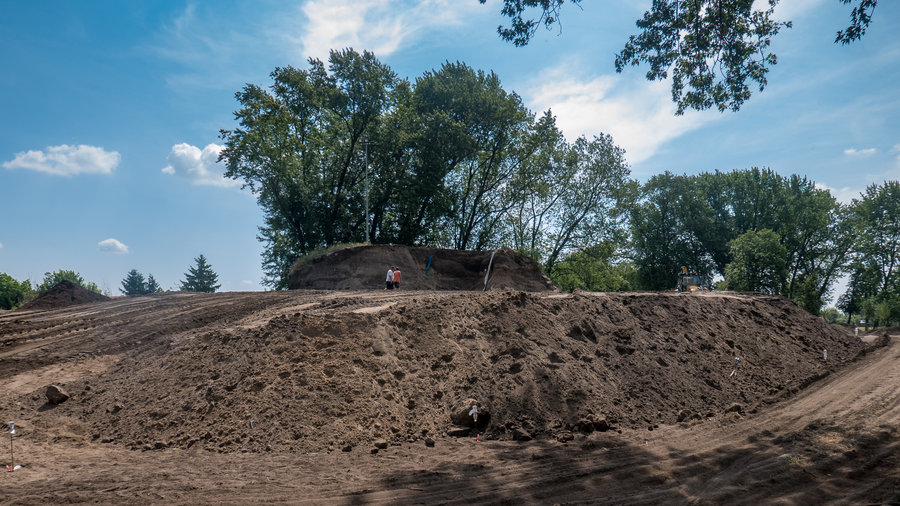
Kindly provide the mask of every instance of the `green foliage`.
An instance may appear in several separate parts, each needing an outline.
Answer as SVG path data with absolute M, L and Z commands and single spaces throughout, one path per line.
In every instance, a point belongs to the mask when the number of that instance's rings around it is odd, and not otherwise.
M 370 53 L 348 50 L 331 53 L 328 65 L 311 59 L 309 69 L 279 68 L 274 71 L 271 92 L 250 84 L 236 96 L 242 107 L 236 114 L 240 128 L 220 132 L 226 146 L 220 157 L 227 162 L 227 176 L 238 179 L 255 194 L 265 216 L 258 238 L 267 244 L 263 254 L 264 283 L 279 290 L 287 287 L 291 264 L 305 254 L 335 245 L 365 241 L 366 220 L 371 221 L 371 242 L 477 250 L 505 246 L 527 251 L 549 271 L 561 257 L 582 247 L 624 235 L 624 211 L 636 192 L 621 150 L 608 135 L 566 143 L 549 112 L 538 118 L 525 108 L 520 97 L 503 89 L 497 76 L 451 61 L 417 79 L 414 85 L 400 79 Z M 368 188 L 368 216 L 364 204 Z
M 120 290 L 124 295 L 131 296 L 143 295 L 161 292 L 162 290 L 151 273 L 145 282 L 143 275 L 135 269 L 132 269 L 123 280 Z
M 148 294 L 159 293 L 163 291 L 161 287 L 157 282 L 152 274 L 149 274 L 147 280 L 145 291 Z
M 877 326 L 886 327 L 895 326 L 900 324 L 900 295 L 893 293 L 885 296 L 874 305 L 874 315 Z
M 222 285 L 216 284 L 218 276 L 207 262 L 206 257 L 202 254 L 194 259 L 196 266 L 188 268 L 189 270 L 185 275 L 185 280 L 182 281 L 180 289 L 184 291 L 213 293 Z
M 30 281 L 26 280 L 20 282 L 5 273 L 0 273 L 0 309 L 5 309 L 7 310 L 14 309 L 23 304 L 33 292 Z
M 270 93 L 256 85 L 247 85 L 236 97 L 242 108 L 235 113 L 240 128 L 220 132 L 226 147 L 220 156 L 227 164 L 226 176 L 241 180 L 256 196 L 264 212 L 265 223 L 260 230 L 260 239 L 271 244 L 263 253 L 263 263 L 268 283 L 274 285 L 286 279 L 291 263 L 299 255 L 319 247 L 362 239 L 365 228 L 363 198 L 366 169 L 360 154 L 362 137 L 376 133 L 377 123 L 394 100 L 392 95 L 399 82 L 394 72 L 368 52 L 361 54 L 349 49 L 331 52 L 328 67 L 320 60 L 310 59 L 308 71 L 290 67 L 278 68 L 270 74 L 274 81 Z M 381 174 L 369 174 L 375 185 L 381 180 Z
M 821 312 L 821 316 L 825 319 L 826 323 L 833 324 L 846 322 L 847 316 L 839 310 L 833 307 L 827 307 Z
M 725 279 L 729 290 L 778 294 L 784 285 L 787 274 L 786 255 L 786 250 L 780 243 L 780 237 L 773 231 L 766 228 L 758 232 L 751 230 L 741 235 L 731 242 L 731 254 L 734 260 L 726 266 Z
M 566 0 L 505 0 L 501 14 L 511 19 L 511 27 L 498 26 L 497 31 L 504 40 L 511 42 L 516 46 L 526 46 L 541 25 L 549 29 L 558 22 L 560 9 Z M 530 8 L 538 10 L 538 20 L 529 19 L 523 15 Z M 580 4 L 581 0 L 567 0 L 574 5 Z M 483 5 L 487 0 L 478 0 Z
M 824 304 L 824 301 L 821 296 L 818 289 L 818 283 L 815 277 L 809 276 L 798 283 L 794 294 L 793 299 L 798 305 L 814 315 L 820 315 L 821 309 Z
M 650 179 L 641 190 L 642 199 L 631 208 L 632 246 L 634 250 L 639 288 L 655 290 L 670 289 L 674 287 L 677 273 L 684 266 L 708 279 L 715 271 L 714 254 L 719 241 L 728 237 L 715 222 L 715 214 L 711 207 L 707 205 L 696 177 L 675 176 L 667 172 Z M 717 243 L 708 244 L 707 235 Z M 708 234 L 710 230 L 718 233 Z
M 122 288 L 119 289 L 124 295 L 129 296 L 142 295 L 146 293 L 146 283 L 143 275 L 133 268 L 122 281 Z
M 607 242 L 591 246 L 569 254 L 560 262 L 556 264 L 550 275 L 555 285 L 562 290 L 570 292 L 576 289 L 587 291 L 625 291 L 633 289 L 632 281 L 635 274 L 633 266 L 624 262 L 616 263 L 614 257 L 617 248 L 615 244 Z
M 86 282 L 80 274 L 72 270 L 59 270 L 54 272 L 46 272 L 42 281 L 35 289 L 38 294 L 43 293 L 62 281 L 69 281 L 95 293 L 102 293 L 99 287 L 94 282 Z
M 677 176 L 667 173 L 654 176 L 643 186 L 639 202 L 631 211 L 633 246 L 641 289 L 662 289 L 671 287 L 682 264 L 707 278 L 725 274 L 725 268 L 733 259 L 729 243 L 745 232 L 769 229 L 777 233 L 785 249 L 787 272 L 784 285 L 779 293 L 791 298 L 799 298 L 800 282 L 806 282 L 803 294 L 811 308 L 816 298 L 824 300 L 834 283 L 846 270 L 846 263 L 853 246 L 852 226 L 847 213 L 827 191 L 816 188 L 813 182 L 798 176 L 783 177 L 770 170 L 755 168 L 743 171 L 704 173 L 693 176 Z M 814 291 L 810 280 L 817 281 Z
M 780 0 L 770 0 L 758 10 L 754 10 L 754 2 L 747 0 L 654 0 L 649 10 L 636 23 L 641 32 L 630 37 L 624 48 L 615 58 L 616 70 L 621 73 L 626 66 L 646 63 L 650 67 L 646 75 L 648 80 L 663 80 L 672 77 L 672 96 L 680 115 L 687 108 L 701 110 L 715 107 L 722 111 L 729 109 L 736 112 L 751 95 L 751 85 L 762 91 L 766 85 L 769 68 L 777 63 L 776 55 L 768 50 L 772 40 L 783 28 L 792 26 L 790 21 L 774 21 L 774 9 Z M 497 27 L 501 38 L 518 46 L 527 45 L 539 26 L 551 27 L 560 23 L 560 10 L 567 0 L 504 0 L 501 14 L 510 19 L 510 25 Z M 849 27 L 838 32 L 835 41 L 847 44 L 862 37 L 871 21 L 877 0 L 837 0 L 844 4 L 858 3 L 851 12 Z M 568 0 L 570 4 L 579 5 L 582 0 Z M 537 18 L 529 16 L 528 12 L 537 12 Z
M 628 65 L 648 64 L 650 68 L 646 75 L 649 80 L 664 80 L 672 73 L 672 97 L 677 106 L 677 114 L 683 114 L 685 109 L 704 110 L 714 106 L 721 111 L 728 110 L 737 111 L 751 95 L 750 85 L 756 84 L 761 92 L 767 83 L 766 76 L 770 67 L 778 62 L 775 54 L 769 51 L 771 40 L 783 27 L 790 27 L 790 22 L 778 22 L 773 19 L 775 1 L 764 10 L 752 10 L 750 1 L 742 0 L 656 0 L 637 25 L 643 32 L 630 37 L 624 48 L 615 58 L 616 69 L 619 73 Z
M 875 184 L 868 186 L 859 199 L 854 199 L 851 212 L 854 220 L 854 231 L 857 237 L 856 246 L 858 272 L 869 279 L 873 289 L 879 294 L 888 291 L 896 291 L 900 286 L 900 181 L 887 181 L 880 185 Z

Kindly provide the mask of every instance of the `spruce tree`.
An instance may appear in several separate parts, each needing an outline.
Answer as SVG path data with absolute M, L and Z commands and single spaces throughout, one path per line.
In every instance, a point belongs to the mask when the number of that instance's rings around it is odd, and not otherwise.
M 146 286 L 146 294 L 152 294 L 162 292 L 162 288 L 160 286 L 156 281 L 152 274 L 149 273 Z
M 194 259 L 196 263 L 196 267 L 190 267 L 189 272 L 185 273 L 185 279 L 181 284 L 181 291 L 202 292 L 213 293 L 222 285 L 216 284 L 218 276 L 207 262 L 203 254 Z
M 131 296 L 142 295 L 146 293 L 146 284 L 143 275 L 135 269 L 132 269 L 122 281 L 122 288 L 119 289 L 125 296 Z

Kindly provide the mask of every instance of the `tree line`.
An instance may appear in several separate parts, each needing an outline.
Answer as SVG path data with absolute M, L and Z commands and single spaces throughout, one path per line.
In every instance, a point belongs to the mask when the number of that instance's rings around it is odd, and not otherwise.
M 85 280 L 81 274 L 73 270 L 63 270 L 45 273 L 43 280 L 34 286 L 30 280 L 19 281 L 5 273 L 0 273 L 0 309 L 8 310 L 17 308 L 41 295 L 62 281 L 69 281 L 95 293 L 103 293 L 96 283 Z M 185 279 L 180 282 L 179 290 L 195 292 L 215 292 L 221 285 L 217 284 L 218 276 L 207 261 L 203 254 L 194 259 L 195 263 L 184 275 Z M 151 273 L 146 278 L 136 269 L 131 269 L 121 283 L 120 293 L 127 296 L 147 295 L 164 292 Z
M 670 290 L 682 265 L 722 288 L 786 295 L 817 315 L 842 275 L 851 275 L 851 289 L 840 301 L 848 314 L 897 319 L 897 277 L 891 245 L 898 241 L 897 181 L 871 186 L 850 205 L 843 205 L 809 179 L 796 175 L 784 176 L 763 168 L 686 175 L 660 174 L 641 184 L 631 179 L 623 150 L 607 135 L 567 140 L 557 127 L 551 111 L 535 113 L 527 109 L 517 94 L 504 90 L 496 74 L 477 70 L 459 62 L 448 62 L 412 81 L 400 78 L 370 52 L 332 51 L 327 62 L 310 58 L 308 68 L 276 67 L 269 88 L 249 83 L 237 94 L 236 128 L 221 130 L 226 176 L 241 181 L 256 197 L 265 217 L 257 238 L 266 244 L 263 255 L 264 284 L 277 289 L 286 288 L 291 265 L 303 255 L 344 243 L 385 243 L 467 249 L 511 247 L 537 260 L 560 288 L 596 290 Z

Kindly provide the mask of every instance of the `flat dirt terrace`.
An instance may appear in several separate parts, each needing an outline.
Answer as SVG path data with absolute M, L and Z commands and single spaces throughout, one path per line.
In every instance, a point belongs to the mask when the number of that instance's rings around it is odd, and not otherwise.
M 777 297 L 724 294 L 558 294 L 515 292 L 387 292 L 378 290 L 154 295 L 36 311 L 0 312 L 0 415 L 18 424 L 14 444 L 17 471 L 0 473 L 0 504 L 90 503 L 489 504 L 808 504 L 900 503 L 900 347 L 897 336 L 870 336 L 868 344 Z M 49 384 L 61 385 L 72 398 L 59 405 L 48 404 L 43 392 Z M 0 457 L 9 463 L 8 434 L 0 433 Z M 482 410 L 477 423 L 463 415 L 473 402 Z

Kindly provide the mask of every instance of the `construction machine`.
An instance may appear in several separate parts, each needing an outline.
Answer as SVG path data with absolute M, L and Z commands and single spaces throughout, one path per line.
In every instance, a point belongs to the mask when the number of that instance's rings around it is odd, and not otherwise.
M 682 292 L 693 292 L 702 289 L 702 277 L 694 271 L 689 273 L 687 268 L 683 266 L 677 281 L 676 290 Z

